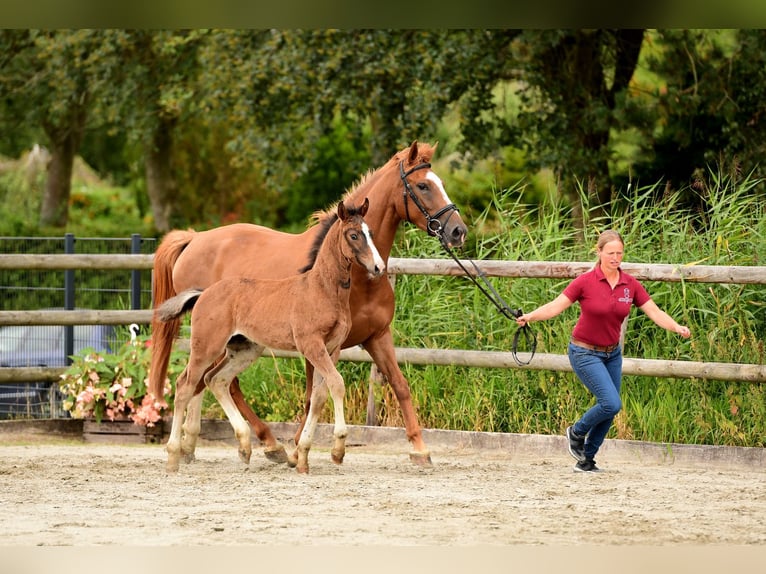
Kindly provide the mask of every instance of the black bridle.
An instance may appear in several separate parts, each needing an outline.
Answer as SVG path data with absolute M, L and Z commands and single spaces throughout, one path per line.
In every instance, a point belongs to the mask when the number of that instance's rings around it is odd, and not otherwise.
M 453 204 L 448 204 L 432 216 L 428 212 L 417 197 L 407 179 L 410 174 L 420 169 L 426 169 L 431 167 L 431 163 L 421 163 L 405 172 L 403 160 L 400 164 L 400 173 L 404 186 L 403 196 L 407 221 L 411 223 L 408 208 L 408 196 L 426 218 L 428 233 L 438 238 L 442 246 L 467 276 L 507 319 L 515 319 L 523 314 L 522 309 L 512 309 L 496 290 L 472 259 L 468 260 L 476 273 L 471 273 L 455 255 L 444 235 L 444 227 L 439 219 L 447 212 L 451 212 L 446 221 L 459 209 Z M 512 356 L 518 365 L 528 365 L 534 356 L 537 342 L 535 335 L 527 324 L 517 329 L 512 340 Z M 530 358 L 526 361 L 521 361 L 517 355 L 519 339 L 523 333 L 526 343 L 526 348 L 530 350 Z
M 444 227 L 440 219 L 445 213 L 450 212 L 449 216 L 445 219 L 445 225 L 449 220 L 453 214 L 458 212 L 458 208 L 452 203 L 446 205 L 432 216 L 422 204 L 418 197 L 414 192 L 407 178 L 411 174 L 421 169 L 429 169 L 432 164 L 425 162 L 417 165 L 405 172 L 404 167 L 404 161 L 400 161 L 400 176 L 404 184 L 403 197 L 406 219 L 407 222 L 412 223 L 409 215 L 408 202 L 408 196 L 426 219 L 426 226 L 429 234 L 438 237 L 443 245 L 445 245 L 444 232 Z

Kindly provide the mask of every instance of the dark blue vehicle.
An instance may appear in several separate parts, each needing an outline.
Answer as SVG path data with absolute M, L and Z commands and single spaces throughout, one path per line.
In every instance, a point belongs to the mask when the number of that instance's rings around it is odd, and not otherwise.
M 7 326 L 0 328 L 0 367 L 64 367 L 67 363 L 65 348 L 65 331 L 63 326 Z M 0 384 L 0 419 L 15 418 L 36 418 L 53 416 L 52 408 L 58 401 L 58 397 L 51 393 L 52 384 L 48 382 Z M 99 351 L 108 351 L 115 338 L 114 327 L 106 325 L 78 325 L 73 328 L 74 335 L 73 344 L 75 354 L 85 348 L 92 348 Z

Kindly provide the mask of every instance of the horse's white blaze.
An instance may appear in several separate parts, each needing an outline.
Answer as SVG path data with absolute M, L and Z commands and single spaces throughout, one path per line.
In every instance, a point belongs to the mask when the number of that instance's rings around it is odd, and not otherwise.
M 366 222 L 362 223 L 362 229 L 368 244 L 369 245 L 373 255 L 374 261 L 381 271 L 385 270 L 386 266 L 373 241 L 370 230 Z
M 438 175 L 433 172 L 429 170 L 426 175 L 426 179 L 430 180 L 434 183 L 441 193 L 444 200 L 446 204 L 452 203 L 447 194 L 442 181 Z

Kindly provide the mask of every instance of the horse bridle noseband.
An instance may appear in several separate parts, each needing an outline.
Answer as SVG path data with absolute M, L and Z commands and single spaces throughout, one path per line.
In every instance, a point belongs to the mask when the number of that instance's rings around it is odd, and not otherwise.
M 417 165 L 405 172 L 404 167 L 404 161 L 400 161 L 400 176 L 404 185 L 403 197 L 406 219 L 407 222 L 412 223 L 409 215 L 408 202 L 408 196 L 426 219 L 426 226 L 429 234 L 438 237 L 441 243 L 446 247 L 444 235 L 444 227 L 439 218 L 443 216 L 446 212 L 451 212 L 446 219 L 445 224 L 449 221 L 453 214 L 459 212 L 455 204 L 451 203 L 445 206 L 432 216 L 425 208 L 415 193 L 407 179 L 409 175 L 421 169 L 429 169 L 432 164 L 425 162 Z
M 405 209 L 406 220 L 411 223 L 408 207 L 408 196 L 418 208 L 425 217 L 428 233 L 438 238 L 442 246 L 467 276 L 504 316 L 510 319 L 516 319 L 523 314 L 522 309 L 512 309 L 495 289 L 472 259 L 468 259 L 476 273 L 473 274 L 464 266 L 451 249 L 444 235 L 444 227 L 439 219 L 444 213 L 451 212 L 446 221 L 459 210 L 454 204 L 450 203 L 433 215 L 429 214 L 416 195 L 407 179 L 409 175 L 418 170 L 431 168 L 431 163 L 425 162 L 417 165 L 405 172 L 404 167 L 404 161 L 400 161 L 400 175 L 404 185 L 403 197 Z M 527 324 L 517 329 L 512 340 L 512 355 L 517 365 L 526 365 L 530 363 L 536 351 L 536 337 Z M 521 361 L 517 354 L 519 339 L 523 332 L 530 354 L 528 361 Z

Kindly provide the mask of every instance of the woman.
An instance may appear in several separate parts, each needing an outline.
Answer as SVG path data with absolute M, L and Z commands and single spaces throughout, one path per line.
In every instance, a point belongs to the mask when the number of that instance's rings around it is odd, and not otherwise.
M 622 350 L 620 344 L 621 327 L 633 304 L 643 311 L 656 324 L 685 338 L 690 337 L 690 328 L 680 325 L 654 303 L 645 289 L 635 278 L 620 269 L 624 253 L 624 243 L 619 233 L 609 229 L 600 235 L 597 243 L 598 261 L 593 269 L 575 278 L 556 299 L 516 318 L 517 323 L 522 326 L 534 321 L 546 320 L 556 316 L 576 302 L 580 302 L 581 314 L 573 331 L 568 347 L 569 360 L 575 374 L 596 398 L 597 402 L 575 423 L 566 429 L 570 453 L 577 461 L 573 470 L 581 472 L 599 472 L 594 459 L 608 432 L 614 418 L 622 406 L 620 395 L 622 372 Z

